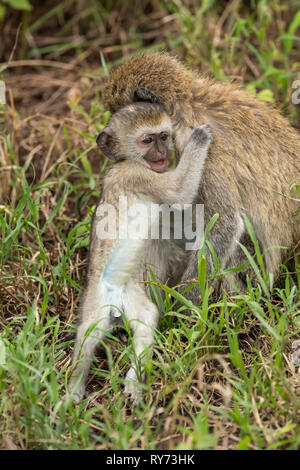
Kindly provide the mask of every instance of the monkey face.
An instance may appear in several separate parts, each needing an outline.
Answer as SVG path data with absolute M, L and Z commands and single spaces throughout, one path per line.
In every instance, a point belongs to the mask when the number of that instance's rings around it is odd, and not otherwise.
M 166 169 L 166 165 L 169 154 L 172 147 L 172 125 L 170 119 L 161 106 L 157 104 L 141 103 L 136 103 L 122 108 L 111 117 L 107 126 L 98 136 L 96 141 L 103 154 L 109 158 L 116 161 L 125 160 L 131 160 L 136 161 L 146 166 L 156 172 L 163 173 Z
M 170 138 L 170 132 L 167 130 L 161 130 L 160 132 L 154 133 L 144 133 L 137 137 L 137 144 L 143 153 L 143 157 L 148 166 L 154 171 L 159 172 L 164 172 L 166 169 L 166 165 L 169 154 L 171 136 Z

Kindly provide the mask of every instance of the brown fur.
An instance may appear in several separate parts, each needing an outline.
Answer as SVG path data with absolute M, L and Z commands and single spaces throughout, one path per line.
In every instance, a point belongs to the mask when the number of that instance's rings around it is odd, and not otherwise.
M 165 53 L 149 53 L 140 55 L 113 71 L 105 90 L 106 102 L 110 110 L 114 111 L 135 100 L 134 93 L 137 88 L 144 87 L 148 89 L 155 95 L 171 117 L 176 136 L 176 145 L 180 152 L 185 142 L 185 133 L 189 129 L 202 124 L 207 124 L 212 128 L 214 139 L 206 164 L 198 201 L 205 204 L 206 222 L 217 212 L 221 215 L 212 233 L 213 243 L 219 257 L 224 258 L 230 239 L 235 236 L 235 217 L 243 212 L 248 215 L 263 249 L 266 252 L 270 246 L 283 246 L 289 248 L 298 242 L 300 237 L 300 226 L 297 203 L 291 199 L 297 195 L 291 188 L 291 184 L 300 176 L 300 135 L 275 108 L 259 100 L 243 89 L 231 83 L 219 83 L 206 77 L 201 77 L 189 70 L 175 58 Z M 276 275 L 285 250 L 274 249 L 265 253 L 266 270 Z M 186 275 L 197 274 L 190 268 Z

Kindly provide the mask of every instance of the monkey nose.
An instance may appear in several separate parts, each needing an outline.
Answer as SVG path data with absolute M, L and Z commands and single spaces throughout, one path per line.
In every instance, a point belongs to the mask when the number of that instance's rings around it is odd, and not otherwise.
M 158 149 L 157 153 L 161 158 L 166 157 L 167 153 L 165 149 Z

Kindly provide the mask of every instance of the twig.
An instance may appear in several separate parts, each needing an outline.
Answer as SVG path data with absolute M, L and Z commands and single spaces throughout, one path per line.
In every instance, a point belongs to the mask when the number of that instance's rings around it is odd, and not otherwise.
M 55 61 L 47 60 L 20 60 L 16 61 L 12 61 L 8 63 L 0 63 L 0 67 L 4 66 L 8 66 L 8 68 L 13 67 L 17 67 L 30 66 L 34 67 L 39 66 L 53 67 L 65 69 L 65 70 L 69 70 L 74 69 L 75 65 L 73 64 Z

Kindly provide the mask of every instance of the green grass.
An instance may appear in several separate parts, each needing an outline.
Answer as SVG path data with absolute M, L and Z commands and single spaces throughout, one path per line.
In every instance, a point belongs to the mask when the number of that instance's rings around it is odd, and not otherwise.
M 218 269 L 209 279 L 205 275 L 204 247 L 199 254 L 199 282 L 202 298 L 201 306 L 192 306 L 184 297 L 162 285 L 157 306 L 164 313 L 156 333 L 153 359 L 147 361 L 143 404 L 133 409 L 123 393 L 125 376 L 134 353 L 127 329 L 121 328 L 107 340 L 105 350 L 98 353 L 89 376 L 87 400 L 76 406 L 64 398 L 70 371 L 79 300 L 84 283 L 91 216 L 101 189 L 102 178 L 108 163 L 96 147 L 95 136 L 106 124 L 110 114 L 103 105 L 102 92 L 110 68 L 141 49 L 172 50 L 190 65 L 221 80 L 238 80 L 263 99 L 275 102 L 294 125 L 300 127 L 299 108 L 291 103 L 291 83 L 299 77 L 300 52 L 299 45 L 299 0 L 279 4 L 274 1 L 227 2 L 174 0 L 169 2 L 153 0 L 145 11 L 145 2 L 133 2 L 90 1 L 79 7 L 66 0 L 54 8 L 48 2 L 27 12 L 13 59 L 37 59 L 36 67 L 2 67 L 2 76 L 11 92 L 6 106 L 0 106 L 0 161 L 5 164 L 0 173 L 3 189 L 9 173 L 9 191 L 0 206 L 0 448 L 29 449 L 300 449 L 300 405 L 299 372 L 292 360 L 292 344 L 300 335 L 300 275 L 283 266 L 278 283 L 273 282 L 264 271 L 263 258 L 250 225 L 248 229 L 256 248 L 254 256 L 246 255 L 259 278 L 258 287 L 248 283 L 247 291 L 215 298 L 212 287 L 213 277 L 223 274 Z M 6 33 L 11 30 L 7 47 L 0 46 L 1 62 L 9 60 L 19 18 L 17 11 L 5 16 Z M 73 70 L 42 66 L 42 60 L 75 63 Z M 160 289 L 154 279 L 151 289 Z

